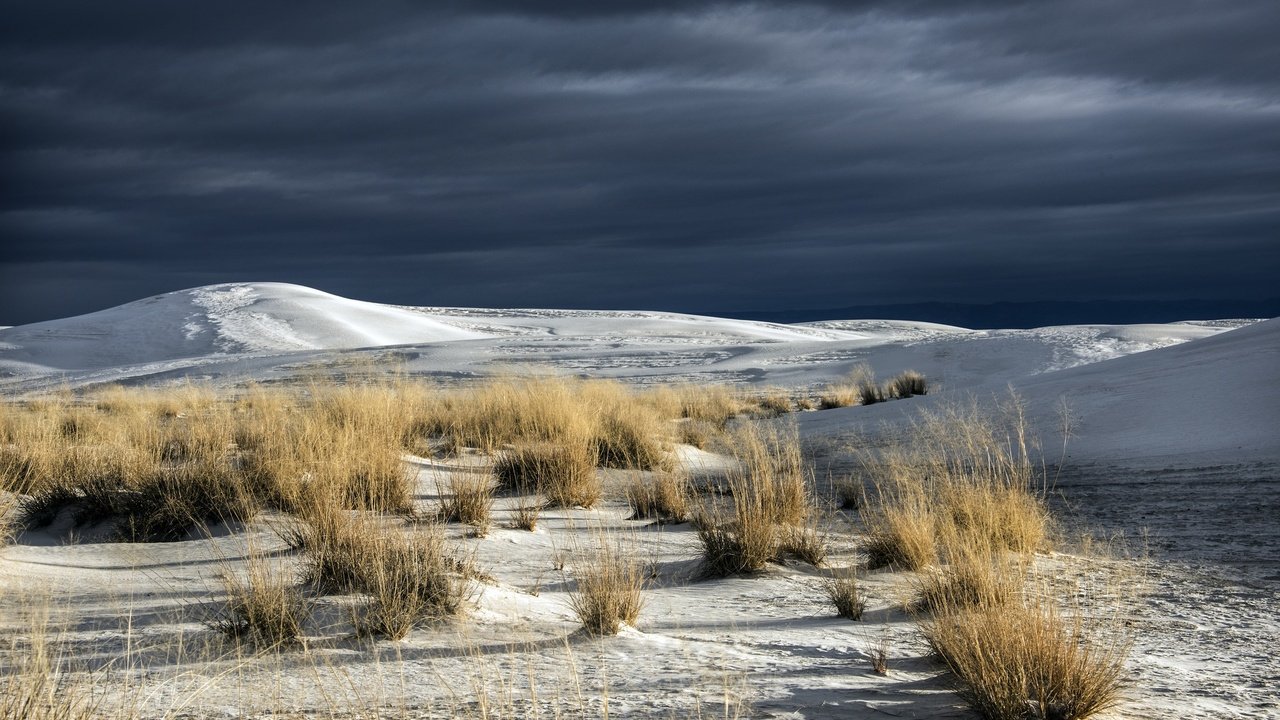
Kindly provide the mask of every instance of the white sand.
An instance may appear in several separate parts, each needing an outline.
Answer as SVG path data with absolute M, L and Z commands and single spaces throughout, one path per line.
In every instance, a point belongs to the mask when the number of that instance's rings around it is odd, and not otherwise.
M 1142 563 L 1042 558 L 1045 572 L 1126 572 L 1148 591 L 1121 604 L 1135 636 L 1126 704 L 1111 716 L 1179 718 L 1274 717 L 1280 712 L 1280 619 L 1277 520 L 1280 516 L 1280 322 L 1071 327 L 979 332 L 925 323 L 857 320 L 790 326 L 661 313 L 389 307 L 348 300 L 285 284 L 241 284 L 182 291 L 76 318 L 0 330 L 0 391 L 10 395 L 113 381 L 161 384 L 191 378 L 224 385 L 374 364 L 440 380 L 535 369 L 649 382 L 694 381 L 814 388 L 865 361 L 883 376 L 911 367 L 944 389 L 925 398 L 799 415 L 801 433 L 820 471 L 848 467 L 847 442 L 875 443 L 923 411 L 974 393 L 982 401 L 1015 386 L 1051 463 L 1060 460 L 1060 399 L 1067 400 L 1073 433 L 1061 472 L 1050 466 L 1058 509 L 1069 522 L 1138 539 L 1147 528 L 1151 559 Z M 0 556 L 4 587 L 49 592 L 67 620 L 74 658 L 112 666 L 113 689 L 126 677 L 145 689 L 144 707 L 158 713 L 199 687 L 191 706 L 177 710 L 198 717 L 233 717 L 254 710 L 322 710 L 333 705 L 389 705 L 413 716 L 480 711 L 479 687 L 506 716 L 553 715 L 555 707 L 598 713 L 606 699 L 611 716 L 721 717 L 725 700 L 752 717 L 968 717 L 898 606 L 902 574 L 874 573 L 864 578 L 871 608 L 861 624 L 833 618 L 813 567 L 793 562 L 755 578 L 694 581 L 698 541 L 687 525 L 662 527 L 624 520 L 626 507 L 616 498 L 595 510 L 551 511 L 537 533 L 497 528 L 486 539 L 456 538 L 495 579 L 481 588 L 467 621 L 418 631 L 402 642 L 368 644 L 346 637 L 338 599 L 324 599 L 307 653 L 203 663 L 199 656 L 221 652 L 199 620 L 217 605 L 218 572 L 236 564 L 248 543 L 260 551 L 281 546 L 265 525 L 244 533 L 166 544 L 59 543 L 58 529 L 24 536 Z M 660 570 L 638 627 L 598 642 L 578 633 L 554 557 L 592 542 L 601 527 L 625 529 Z M 853 517 L 838 516 L 832 525 L 833 566 L 853 560 Z M 420 461 L 422 502 L 430 502 L 435 477 L 461 468 Z M 883 637 L 890 645 L 890 674 L 872 674 L 866 655 Z M 180 632 L 187 661 L 174 662 Z

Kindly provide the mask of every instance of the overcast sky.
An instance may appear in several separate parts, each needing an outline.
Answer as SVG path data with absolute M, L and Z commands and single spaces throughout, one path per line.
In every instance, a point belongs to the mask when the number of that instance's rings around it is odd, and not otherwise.
M 807 4 L 581 1 L 575 2 L 325 3 L 22 0 L 6 4 L 0 41 L 0 325 L 82 313 L 167 290 L 225 281 L 291 281 L 360 299 L 411 304 L 737 310 L 771 310 L 933 301 L 1250 299 L 1275 296 L 1280 262 L 1280 4 L 1273 0 L 1095 0 L 1055 2 L 856 2 Z

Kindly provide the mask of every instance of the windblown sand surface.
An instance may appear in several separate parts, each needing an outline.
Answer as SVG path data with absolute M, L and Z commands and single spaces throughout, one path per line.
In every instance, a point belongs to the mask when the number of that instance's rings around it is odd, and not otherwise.
M 855 450 L 875 446 L 929 409 L 975 397 L 982 403 L 1016 388 L 1041 444 L 1056 511 L 1064 523 L 1102 539 L 1123 535 L 1118 554 L 1066 552 L 1037 559 L 1044 576 L 1074 577 L 1085 593 L 1120 589 L 1096 607 L 1121 619 L 1133 638 L 1126 703 L 1109 716 L 1180 718 L 1273 717 L 1280 713 L 1280 532 L 1280 320 L 979 331 L 922 323 L 858 320 L 790 326 L 661 313 L 387 307 L 347 300 L 293 285 L 218 285 L 154 298 L 76 318 L 0 330 L 0 391 L 10 396 L 109 383 L 160 385 L 189 380 L 227 387 L 387 369 L 444 382 L 534 370 L 648 383 L 685 381 L 780 387 L 810 393 L 864 362 L 884 376 L 909 368 L 924 372 L 937 389 L 924 398 L 795 415 L 820 484 L 855 468 Z M 486 572 L 465 619 L 414 632 L 405 641 L 372 643 L 352 638 L 341 597 L 321 599 L 304 652 L 242 657 L 215 638 L 202 622 L 220 601 L 219 573 L 238 570 L 247 551 L 273 551 L 283 573 L 297 562 L 270 528 L 282 518 L 177 543 L 103 543 L 89 527 L 70 543 L 66 525 L 23 534 L 0 557 L 7 629 L 20 623 L 11 598 L 49 595 L 73 659 L 101 669 L 100 690 L 158 716 L 223 717 L 270 713 L 328 716 L 332 708 L 386 708 L 385 716 L 560 716 L 723 717 L 969 717 L 902 607 L 904 573 L 874 572 L 861 576 L 869 605 L 861 623 L 836 618 L 821 590 L 822 572 L 799 561 L 775 566 L 759 578 L 697 579 L 698 540 L 692 527 L 631 520 L 618 488 L 625 473 L 604 470 L 611 492 L 598 508 L 548 511 L 536 533 L 501 527 L 506 499 L 498 500 L 498 525 L 483 540 L 450 531 Z M 574 551 L 593 544 L 603 528 L 617 531 L 651 561 L 656 576 L 637 626 L 605 640 L 584 635 L 567 602 Z M 418 504 L 433 504 L 437 478 L 468 472 L 488 460 L 472 454 L 451 461 L 405 457 L 418 470 Z M 833 568 L 855 564 L 860 527 L 854 511 L 839 511 L 828 521 Z M 679 455 L 694 471 L 712 470 L 723 460 L 684 446 Z M 882 643 L 889 648 L 889 674 L 873 673 L 868 657 Z

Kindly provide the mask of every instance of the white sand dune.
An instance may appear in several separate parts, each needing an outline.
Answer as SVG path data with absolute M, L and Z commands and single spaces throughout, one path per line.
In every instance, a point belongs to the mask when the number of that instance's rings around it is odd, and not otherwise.
M 301 286 L 276 283 L 215 285 L 168 293 L 85 315 L 0 330 L 0 353 L 6 363 L 14 362 L 57 370 L 82 370 L 228 354 L 265 354 L 312 350 L 328 350 L 479 338 L 481 333 L 458 328 L 423 314 L 383 305 L 346 299 Z
M 1059 514 L 1068 522 L 1135 537 L 1146 528 L 1152 560 L 1124 570 L 1141 577 L 1148 592 L 1121 609 L 1136 638 L 1129 667 L 1132 690 L 1114 717 L 1203 718 L 1274 716 L 1279 675 L 1280 541 L 1275 530 L 1280 511 L 1280 321 L 1061 326 L 1026 330 L 975 330 L 908 321 L 856 320 L 784 325 L 652 312 L 393 307 L 353 301 L 294 285 L 225 284 L 172 293 L 75 318 L 0 330 L 0 392 L 13 396 L 53 387 L 120 381 L 159 384 L 191 378 L 216 384 L 279 379 L 367 362 L 430 378 L 463 378 L 532 370 L 655 383 L 690 381 L 781 386 L 806 393 L 866 362 L 882 377 L 911 367 L 927 374 L 934 390 L 927 397 L 794 415 L 819 471 L 841 473 L 857 467 L 847 443 L 879 443 L 925 412 L 974 396 L 984 401 L 1016 389 L 1047 455 Z M 897 572 L 862 577 L 870 608 L 864 624 L 834 619 L 821 592 L 822 572 L 799 562 L 777 566 L 761 577 L 693 581 L 698 542 L 690 525 L 660 526 L 626 520 L 628 509 L 616 495 L 599 508 L 548 511 L 537 533 L 495 528 L 485 540 L 449 532 L 494 577 L 481 585 L 466 623 L 416 632 L 403 642 L 365 646 L 316 627 L 315 665 L 252 660 L 167 667 L 168 639 L 180 632 L 197 644 L 209 638 L 200 621 L 222 571 L 237 564 L 247 542 L 291 560 L 269 528 L 258 526 L 241 535 L 150 545 L 86 542 L 60 545 L 58 533 L 28 533 L 0 556 L 0 576 L 9 587 L 49 587 L 73 625 L 70 639 L 92 662 L 114 662 L 129 648 L 160 679 L 145 701 L 156 709 L 200 687 L 191 717 L 230 717 L 254 709 L 323 713 L 334 699 L 363 706 L 388 700 L 412 717 L 447 716 L 474 687 L 499 688 L 515 705 L 508 717 L 562 711 L 598 716 L 607 697 L 610 716 L 721 716 L 741 698 L 751 717 L 968 717 L 898 603 L 904 591 Z M 553 567 L 553 557 L 594 542 L 601 527 L 628 534 L 661 571 L 638 627 L 599 643 L 580 634 L 565 599 L 571 582 Z M 422 498 L 432 496 L 438 479 L 466 470 L 455 461 L 414 460 Z M 854 561 L 849 513 L 833 523 L 833 564 Z M 869 672 L 866 656 L 881 640 L 890 643 L 891 671 L 887 677 Z M 1059 409 L 1065 400 L 1073 437 L 1061 454 Z M 342 620 L 341 598 L 324 600 L 316 614 Z M 715 457 L 685 447 L 679 454 L 688 463 L 716 462 Z M 126 647 L 121 607 L 140 643 Z M 1063 559 L 1040 558 L 1051 572 Z

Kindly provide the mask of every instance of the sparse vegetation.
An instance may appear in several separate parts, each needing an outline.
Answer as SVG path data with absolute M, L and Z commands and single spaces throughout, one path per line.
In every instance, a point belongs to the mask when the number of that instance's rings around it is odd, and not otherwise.
M 228 571 L 224 578 L 224 584 L 227 595 L 226 605 L 219 613 L 207 621 L 210 628 L 238 641 L 248 642 L 260 648 L 282 647 L 296 643 L 302 635 L 302 628 L 308 613 L 308 606 L 303 594 L 286 573 L 280 573 L 260 557 L 250 557 L 247 568 L 247 577 L 241 578 Z
M 439 391 L 398 379 L 345 387 L 314 385 L 286 390 L 251 388 L 233 399 L 194 389 L 177 393 L 112 389 L 97 395 L 0 406 L 0 521 L 8 513 L 30 528 L 69 518 L 82 525 L 110 520 L 116 538 L 133 541 L 176 540 L 216 523 L 267 518 L 297 555 L 297 575 L 279 571 L 283 564 L 252 554 L 241 571 L 226 575 L 227 603 L 208 626 L 260 650 L 298 643 L 312 608 L 346 609 L 359 636 L 400 639 L 426 623 L 463 614 L 479 573 L 471 561 L 454 556 L 436 519 L 472 525 L 480 536 L 490 524 L 494 490 L 512 494 L 508 523 L 534 530 L 543 504 L 590 508 L 605 498 L 601 465 L 633 471 L 623 491 L 636 519 L 692 520 L 702 547 L 703 572 L 709 576 L 756 573 L 787 554 L 818 567 L 827 562 L 827 528 L 815 506 L 811 464 L 802 454 L 795 425 L 750 420 L 791 411 L 792 400 L 778 391 L 754 397 L 724 389 L 666 388 L 642 392 L 609 382 L 535 379 Z M 860 548 L 868 564 L 917 571 L 911 608 L 929 642 L 962 683 L 964 697 L 986 717 L 1083 717 L 1116 702 L 1124 651 L 1085 631 L 1084 615 L 1059 613 L 1046 599 L 1025 594 L 1026 554 L 1049 547 L 1053 534 L 1016 402 L 1003 417 L 993 420 L 973 408 L 950 408 L 928 416 L 895 445 L 866 456 L 861 475 L 832 482 L 842 505 L 858 507 L 868 532 Z M 644 562 L 607 537 L 598 548 L 569 560 L 573 583 L 544 589 L 539 577 L 532 595 L 563 593 L 588 633 L 604 636 L 636 622 L 658 559 Z M 463 456 L 439 485 L 439 513 L 414 508 L 415 474 L 400 455 L 407 449 L 426 451 L 447 447 Z M 671 443 L 677 440 L 731 454 L 723 485 L 695 498 L 688 475 L 672 463 Z M 863 371 L 830 393 L 850 392 L 852 405 L 924 393 L 924 376 L 905 372 L 880 387 Z M 32 717 L 85 717 L 56 699 L 48 677 L 2 702 Z M 838 616 L 858 620 L 866 605 L 853 570 L 829 577 L 822 585 Z M 869 653 L 877 673 L 887 669 L 887 639 Z M 545 540 L 542 534 L 519 539 L 532 546 Z M 554 563 L 562 571 L 568 555 L 557 552 Z
M 646 581 L 645 565 L 619 543 L 606 538 L 600 543 L 600 547 L 581 554 L 575 568 L 576 588 L 570 594 L 570 604 L 587 632 L 593 635 L 612 635 L 617 633 L 623 623 L 634 625 L 643 606 L 643 592 Z
M 847 575 L 829 578 L 824 584 L 824 590 L 835 607 L 838 616 L 844 618 L 856 621 L 861 619 L 865 609 L 865 603 L 859 591 L 856 577 L 851 573 Z
M 1062 614 L 1047 598 L 1032 597 L 1024 603 L 992 607 L 938 609 L 922 626 L 927 641 L 957 677 L 959 693 L 975 711 L 989 720 L 1059 719 L 1072 720 L 1091 716 L 1118 703 L 1126 644 L 1091 636 L 1086 630 L 1083 616 Z
M 651 478 L 640 475 L 632 477 L 625 489 L 626 499 L 633 509 L 633 517 L 639 519 L 655 518 L 671 522 L 683 522 L 689 517 L 691 501 L 688 478 L 682 473 L 666 472 Z
M 439 514 L 443 522 L 458 522 L 473 526 L 476 536 L 483 536 L 490 527 L 493 496 L 493 478 L 487 473 L 481 474 L 456 474 L 450 477 L 447 482 L 437 484 L 437 489 L 441 495 Z

